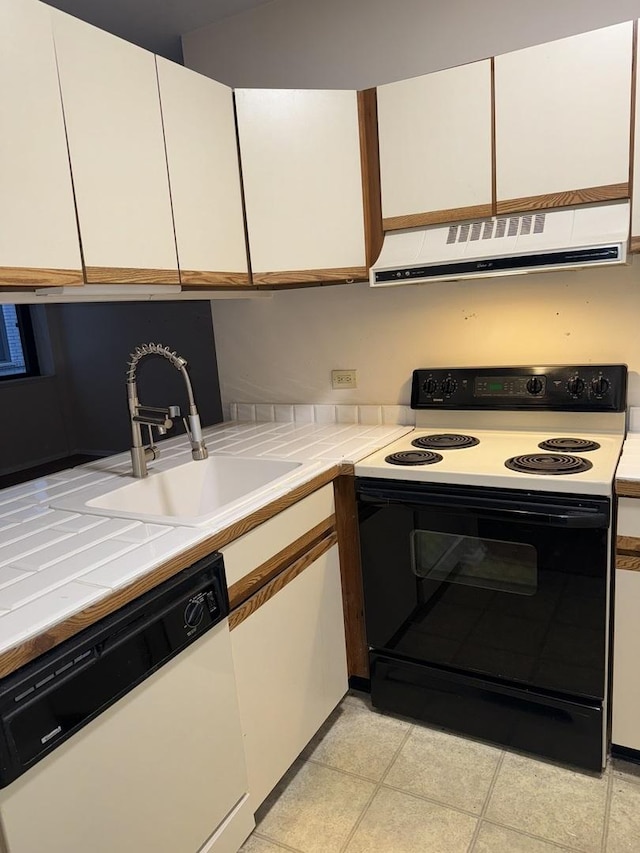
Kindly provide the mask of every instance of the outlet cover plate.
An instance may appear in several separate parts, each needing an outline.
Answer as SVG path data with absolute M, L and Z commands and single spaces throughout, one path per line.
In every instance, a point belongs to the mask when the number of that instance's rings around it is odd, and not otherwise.
M 357 375 L 355 369 L 337 369 L 331 371 L 331 381 L 333 390 L 348 389 L 352 389 L 357 387 Z

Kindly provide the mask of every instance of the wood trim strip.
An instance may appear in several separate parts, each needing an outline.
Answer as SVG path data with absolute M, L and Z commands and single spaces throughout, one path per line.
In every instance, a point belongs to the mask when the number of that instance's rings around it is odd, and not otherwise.
M 630 238 L 629 249 L 629 253 L 640 253 L 640 236 L 633 236 Z
M 379 256 L 384 238 L 382 221 L 380 164 L 378 134 L 377 93 L 375 88 L 357 92 L 363 203 L 365 247 L 365 260 L 367 267 L 372 266 Z
M 333 480 L 342 473 L 353 473 L 353 466 L 336 465 L 263 507 L 171 558 L 140 578 L 58 624 L 12 648 L 0 653 L 0 679 L 54 647 L 122 607 L 194 563 L 248 532 L 272 517 Z
M 187 270 L 179 269 L 180 281 L 182 285 L 210 285 L 238 287 L 250 286 L 251 282 L 248 273 L 240 273 L 216 271 L 203 271 Z
M 60 286 L 81 286 L 85 283 L 82 269 L 65 269 L 22 267 L 0 267 L 0 285 L 5 286 L 25 287 Z
M 623 199 L 629 199 L 630 187 L 629 182 L 616 184 L 585 188 L 527 197 L 501 200 L 497 201 L 497 215 L 526 212 L 531 211 Z
M 616 555 L 616 570 L 623 570 L 627 571 L 640 572 L 640 557 L 636 557 L 627 555 Z
M 262 587 L 290 565 L 301 558 L 309 549 L 317 544 L 319 540 L 336 531 L 336 515 L 332 515 L 313 528 L 290 545 L 273 556 L 230 587 L 228 591 L 229 597 L 230 609 L 234 610 L 259 591 Z
M 497 153 L 496 110 L 496 86 L 495 63 L 495 57 L 490 57 L 490 64 L 491 109 L 491 167 L 492 201 L 491 205 L 492 211 L 492 215 L 496 215 L 497 211 Z
M 636 106 L 637 78 L 637 56 L 638 34 L 638 22 L 636 18 L 633 23 L 632 46 L 631 88 L 630 121 L 629 165 L 630 208 L 630 223 L 633 223 L 634 191 L 634 174 L 635 164 L 634 160 L 635 142 Z
M 616 538 L 616 553 L 620 555 L 622 554 L 640 557 L 640 538 L 638 537 L 618 535 Z
M 353 476 L 340 476 L 334 482 L 334 490 L 341 575 L 348 673 L 350 677 L 355 676 L 363 678 L 369 678 L 369 659 L 364 617 L 364 602 L 360 554 L 358 516 L 355 491 L 355 480 Z
M 632 480 L 616 479 L 615 484 L 615 491 L 617 496 L 624 497 L 640 498 L 640 481 Z
M 368 280 L 368 267 L 353 267 L 287 271 L 267 272 L 253 272 L 253 285 L 291 285 L 313 283 L 347 283 Z
M 492 204 L 483 204 L 459 208 L 445 209 L 385 218 L 383 222 L 384 232 L 388 231 L 442 224 L 479 218 L 490 218 L 493 214 Z
M 86 266 L 86 284 L 155 284 L 180 285 L 178 269 L 160 269 L 123 268 Z
M 233 611 L 229 616 L 229 629 L 233 630 L 246 619 L 299 575 L 337 542 L 337 533 L 331 533 L 323 539 L 299 559 L 266 584 L 254 595 Z

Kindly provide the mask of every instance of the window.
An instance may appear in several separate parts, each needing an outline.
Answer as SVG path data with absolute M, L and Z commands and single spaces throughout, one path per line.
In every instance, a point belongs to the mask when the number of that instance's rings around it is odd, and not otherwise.
M 18 306 L 10 304 L 0 305 L 0 380 L 35 375 L 39 374 L 36 350 L 30 311 L 28 306 Z

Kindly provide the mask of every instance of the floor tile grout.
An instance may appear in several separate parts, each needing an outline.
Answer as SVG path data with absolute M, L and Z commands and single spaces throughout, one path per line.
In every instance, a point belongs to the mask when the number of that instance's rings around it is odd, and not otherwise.
M 607 792 L 605 806 L 605 812 L 603 822 L 601 845 L 601 851 L 606 851 L 609 822 L 613 789 L 613 772 L 610 770 L 607 781 Z
M 472 853 L 481 829 L 483 818 L 487 811 L 489 802 L 491 798 L 494 788 L 505 758 L 504 750 L 499 756 L 498 761 L 491 780 L 482 808 L 478 817 L 475 830 L 468 847 L 468 853 Z
M 271 844 L 283 850 L 289 851 L 289 853 L 305 853 L 298 848 L 295 848 L 282 842 L 274 840 L 274 839 L 264 834 L 254 830 L 249 837 L 256 837 L 269 842 Z
M 348 835 L 343 845 L 340 849 L 340 853 L 345 853 L 358 828 L 363 820 L 369 808 L 377 794 L 381 790 L 384 780 L 410 737 L 415 727 L 410 725 L 401 742 L 391 758 L 387 767 L 374 789 L 369 799 Z
M 501 823 L 494 819 L 483 817 L 481 822 L 487 824 L 511 831 L 515 834 L 525 836 L 535 840 L 540 841 L 546 844 L 554 846 L 561 850 L 570 851 L 570 853 L 585 853 L 584 848 L 572 847 L 563 843 L 541 835 L 537 835 L 527 830 L 520 828 L 516 828 L 511 825 Z M 473 853 L 470 849 L 467 853 Z

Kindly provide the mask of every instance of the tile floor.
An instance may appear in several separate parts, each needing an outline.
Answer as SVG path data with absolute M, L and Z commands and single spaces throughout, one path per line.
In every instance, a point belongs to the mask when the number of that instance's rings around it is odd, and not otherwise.
M 528 757 L 372 710 L 367 696 L 349 694 L 259 810 L 256 829 L 242 848 L 243 853 L 426 853 L 553 853 L 561 850 L 585 853 L 640 853 L 640 767 L 614 760 L 600 778 Z

